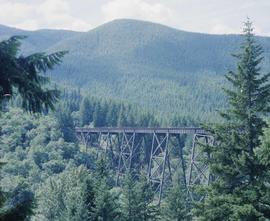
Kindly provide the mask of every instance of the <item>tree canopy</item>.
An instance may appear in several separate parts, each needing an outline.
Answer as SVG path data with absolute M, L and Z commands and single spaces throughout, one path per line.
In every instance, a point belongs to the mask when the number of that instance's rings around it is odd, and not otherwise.
M 266 220 L 270 219 L 270 202 L 269 173 L 270 169 L 269 164 L 265 164 L 261 154 L 257 154 L 263 150 L 260 138 L 263 134 L 263 130 L 268 126 L 263 116 L 269 113 L 270 109 L 270 85 L 269 81 L 270 73 L 266 74 L 261 73 L 261 63 L 263 59 L 262 53 L 263 53 L 262 47 L 256 43 L 253 32 L 252 24 L 249 20 L 245 23 L 244 30 L 244 34 L 245 40 L 241 47 L 241 52 L 233 56 L 238 60 L 236 72 L 230 71 L 226 76 L 227 80 L 231 83 L 231 88 L 225 90 L 228 99 L 229 105 L 228 109 L 221 113 L 224 123 L 214 125 L 210 130 L 216 140 L 216 146 L 206 147 L 205 151 L 209 152 L 211 156 L 209 163 L 211 172 L 215 179 L 211 185 L 206 188 L 206 200 L 198 204 L 195 213 L 198 219 L 207 221 L 216 220 Z
M 0 101 L 6 96 L 13 96 L 17 94 L 21 96 L 22 100 L 21 104 L 24 109 L 31 112 L 40 112 L 43 110 L 54 109 L 54 104 L 57 100 L 59 96 L 59 91 L 56 89 L 48 88 L 49 78 L 43 75 L 47 70 L 51 70 L 55 65 L 60 64 L 63 57 L 67 52 L 65 51 L 56 52 L 48 55 L 44 53 L 35 53 L 27 56 L 19 55 L 21 40 L 25 38 L 24 36 L 14 36 L 5 41 L 0 42 Z

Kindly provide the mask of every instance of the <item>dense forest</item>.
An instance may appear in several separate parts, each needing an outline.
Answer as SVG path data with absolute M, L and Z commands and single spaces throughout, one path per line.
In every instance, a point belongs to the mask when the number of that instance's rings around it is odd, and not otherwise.
M 215 110 L 225 108 L 225 98 L 221 88 L 227 84 L 223 76 L 226 72 L 234 67 L 235 59 L 229 55 L 237 52 L 242 40 L 241 35 L 214 35 L 186 32 L 154 23 L 125 19 L 120 19 L 105 24 L 87 32 L 76 32 L 60 30 L 49 30 L 27 31 L 0 26 L 0 40 L 13 35 L 21 35 L 28 36 L 22 43 L 22 53 L 27 54 L 42 51 L 50 53 L 61 50 L 68 50 L 69 52 L 63 59 L 63 64 L 46 73 L 56 81 L 73 88 L 80 88 L 82 93 L 99 98 L 117 100 L 137 105 L 148 111 L 171 118 L 175 115 L 186 118 L 194 118 L 200 121 L 216 121 L 219 117 Z M 263 46 L 265 58 L 261 65 L 264 71 L 270 70 L 270 37 L 256 37 L 257 41 Z
M 182 32 L 151 24 L 125 20 L 110 23 L 84 34 L 73 32 L 57 31 L 48 37 L 45 30 L 35 33 L 1 27 L 2 38 L 7 38 L 0 43 L 0 100 L 2 104 L 0 115 L 0 221 L 26 220 L 75 221 L 136 221 L 173 220 L 177 221 L 200 220 L 205 221 L 270 220 L 270 193 L 269 182 L 270 161 L 269 119 L 270 91 L 269 74 L 264 74 L 269 68 L 269 39 L 254 37 L 252 25 L 249 20 L 245 23 L 243 36 L 212 36 Z M 96 127 L 133 127 L 137 126 L 154 127 L 203 126 L 215 139 L 215 144 L 201 145 L 201 151 L 208 156 L 207 161 L 212 180 L 208 186 L 197 184 L 187 191 L 181 171 L 177 171 L 170 185 L 165 190 L 160 204 L 145 171 L 135 174 L 132 171 L 124 176 L 120 186 L 115 184 L 116 177 L 110 157 L 94 148 L 86 148 L 76 139 L 75 126 Z M 86 67 L 79 63 L 69 63 L 74 55 L 73 48 L 64 47 L 72 42 L 83 43 L 85 38 L 91 38 L 100 43 L 97 48 L 91 41 L 86 49 L 96 64 L 89 62 Z M 198 52 L 188 51 L 182 60 L 183 54 L 171 48 L 190 41 L 198 43 L 198 39 L 207 42 L 203 47 L 216 49 L 212 59 L 204 55 L 206 49 L 198 48 Z M 117 66 L 122 71 L 113 73 L 109 72 L 111 65 L 101 70 L 96 65 L 101 65 L 96 58 L 97 53 L 109 65 L 112 61 L 103 56 L 111 52 L 120 56 L 109 56 L 126 66 Z M 121 38 L 114 33 L 124 32 L 126 28 L 134 30 L 129 34 L 135 38 L 138 28 L 145 34 L 129 45 L 115 43 L 124 42 L 126 36 Z M 65 74 L 72 79 L 76 73 L 75 68 L 90 68 L 92 75 L 86 77 L 81 69 L 74 86 L 64 79 Z M 233 56 L 236 62 L 232 63 L 232 58 L 225 58 L 224 45 L 230 45 L 229 49 L 239 46 L 241 51 Z M 190 157 L 190 138 L 184 136 L 180 138 L 183 145 L 185 159 Z M 146 56 L 127 66 L 126 59 L 142 53 Z M 189 58 L 193 54 L 204 57 L 191 69 L 194 59 Z M 215 72 L 224 71 L 227 66 L 232 70 L 224 77 Z M 83 60 L 84 52 L 79 47 L 75 54 Z M 29 40 L 23 36 L 15 36 L 8 38 L 10 34 L 29 34 Z M 50 77 L 57 72 L 62 80 L 56 83 L 57 77 Z M 175 74 L 180 69 L 192 74 Z M 117 74 L 126 73 L 120 78 L 110 77 Z M 266 50 L 265 54 L 257 42 L 262 43 Z M 163 56 L 171 58 L 171 63 L 165 62 Z M 164 53 L 156 53 L 158 44 Z M 81 87 L 85 81 L 90 82 L 87 87 Z M 200 73 L 202 66 L 209 68 Z M 36 52 L 36 49 L 46 51 L 46 53 Z M 43 43 L 36 47 L 41 38 Z M 20 54 L 21 47 L 26 53 Z M 159 74 L 154 72 L 160 68 Z M 222 92 L 221 85 L 226 88 Z M 144 68 L 144 73 L 138 74 Z M 236 42 L 233 46 L 229 42 Z M 108 45 L 114 48 L 109 50 Z

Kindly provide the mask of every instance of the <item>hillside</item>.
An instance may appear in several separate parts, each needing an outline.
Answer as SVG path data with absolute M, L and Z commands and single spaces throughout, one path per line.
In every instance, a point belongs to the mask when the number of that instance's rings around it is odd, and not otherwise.
M 30 36 L 25 42 L 24 48 L 29 48 L 26 53 L 42 50 L 50 52 L 58 50 L 69 50 L 69 54 L 65 58 L 63 64 L 52 73 L 56 79 L 66 83 L 84 88 L 89 93 L 93 95 L 127 100 L 140 105 L 156 112 L 173 114 L 177 113 L 184 116 L 191 116 L 205 120 L 213 117 L 213 110 L 224 105 L 224 101 L 220 86 L 224 86 L 223 77 L 226 71 L 234 67 L 234 60 L 229 54 L 238 52 L 241 41 L 241 36 L 235 35 L 214 35 L 185 32 L 154 23 L 124 19 L 113 21 L 98 27 L 85 33 L 81 33 L 59 30 L 44 30 L 29 32 L 0 26 L 0 38 L 16 34 Z M 263 45 L 265 52 L 264 70 L 270 70 L 270 38 L 258 37 L 258 42 Z
M 53 45 L 56 44 L 61 41 L 65 40 L 69 38 L 72 38 L 81 34 L 80 32 L 69 31 L 63 30 L 47 30 L 27 31 L 19 29 L 9 27 L 2 25 L 0 25 L 0 39 L 2 40 L 14 35 L 20 35 L 27 36 L 27 37 L 23 42 L 22 49 L 24 53 L 29 54 L 27 53 L 32 53 L 38 51 L 42 51 L 46 50 Z

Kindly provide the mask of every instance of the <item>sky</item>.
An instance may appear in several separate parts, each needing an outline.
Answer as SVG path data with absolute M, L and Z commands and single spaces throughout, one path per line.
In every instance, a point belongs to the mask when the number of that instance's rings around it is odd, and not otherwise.
M 47 29 L 66 29 L 78 31 L 88 31 L 102 24 L 115 19 L 126 18 L 144 20 L 163 24 L 168 26 L 187 31 L 217 34 L 222 34 L 241 33 L 243 23 L 248 16 L 253 21 L 255 29 L 255 33 L 259 35 L 270 36 L 270 0 L 0 0 L 0 24 L 28 30 Z

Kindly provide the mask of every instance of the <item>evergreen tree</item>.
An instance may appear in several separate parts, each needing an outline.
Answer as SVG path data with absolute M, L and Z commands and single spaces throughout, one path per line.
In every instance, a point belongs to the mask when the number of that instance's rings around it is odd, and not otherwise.
M 187 192 L 183 185 L 180 181 L 181 180 L 177 179 L 172 187 L 170 187 L 164 200 L 164 203 L 162 203 L 162 215 L 163 219 L 161 220 L 174 221 L 190 221 L 191 219 L 190 204 L 189 198 L 187 194 Z
M 123 220 L 128 221 L 150 221 L 157 220 L 158 218 L 158 209 L 157 205 L 154 205 L 154 195 L 149 183 L 144 175 L 141 175 L 139 181 L 135 181 L 130 175 L 126 178 L 123 193 L 123 207 L 122 205 Z
M 117 121 L 118 111 L 119 113 L 118 108 L 120 106 L 112 102 L 110 102 L 109 105 L 108 114 L 107 112 L 106 121 L 108 126 L 117 126 Z
M 63 104 L 58 107 L 56 112 L 55 113 L 59 126 L 59 128 L 63 135 L 64 140 L 67 142 L 75 142 L 76 140 L 75 129 L 75 125 L 73 121 L 73 119 L 71 115 L 71 112 L 68 105 L 67 104 Z
M 97 102 L 96 106 L 95 104 L 95 109 L 93 115 L 93 119 L 94 125 L 95 127 L 99 127 L 103 126 L 105 118 L 104 120 L 103 116 L 103 112 L 102 107 L 100 102 Z
M 153 202 L 154 200 L 154 194 L 151 186 L 147 179 L 147 178 L 143 173 L 140 177 L 139 181 L 135 188 L 137 189 L 138 196 L 138 200 L 140 209 L 141 220 L 144 221 L 154 221 L 158 219 L 159 215 L 158 206 Z
M 108 165 L 107 167 L 106 159 L 104 155 L 102 155 L 98 160 L 96 169 L 95 174 L 95 187 L 94 185 L 95 193 L 95 197 L 94 202 L 91 213 L 91 220 L 96 221 L 115 221 L 119 220 L 120 216 L 120 211 L 118 203 L 118 198 L 119 198 L 117 193 L 113 192 L 111 187 L 109 184 Z
M 91 104 L 91 103 L 87 97 L 83 99 L 80 107 L 81 124 L 82 126 L 87 125 L 89 125 L 93 120 L 93 110 L 92 110 L 93 108 Z
M 126 118 L 126 109 L 124 105 L 122 103 L 120 109 L 117 122 L 117 126 L 126 126 L 127 123 Z
M 231 89 L 225 89 L 229 102 L 229 106 L 227 110 L 220 115 L 224 118 L 224 123 L 213 126 L 210 131 L 214 136 L 217 144 L 213 147 L 205 147 L 205 150 L 211 154 L 210 165 L 210 170 L 215 179 L 209 187 L 205 188 L 207 196 L 203 203 L 198 203 L 194 212 L 197 220 L 203 220 L 207 221 L 216 220 L 245 220 L 249 221 L 270 219 L 269 176 L 267 175 L 270 168 L 268 164 L 264 164 L 259 154 L 257 154 L 261 148 L 260 136 L 263 134 L 263 130 L 267 125 L 263 118 L 263 114 L 269 113 L 270 89 L 269 79 L 270 74 L 262 75 L 260 65 L 263 59 L 261 46 L 257 45 L 254 38 L 252 25 L 249 19 L 244 26 L 245 41 L 241 48 L 242 52 L 234 56 L 238 59 L 237 72 L 230 72 L 225 76 L 232 85 Z
M 140 213 L 140 209 L 138 199 L 137 191 L 135 191 L 135 187 L 136 183 L 132 178 L 131 175 L 128 175 L 125 180 L 123 191 L 123 198 L 124 196 L 122 208 L 123 215 L 122 219 L 126 221 L 139 221 L 141 220 Z
M 13 191 L 9 193 L 4 193 L 7 197 L 6 201 L 3 203 L 1 208 L 0 209 L 0 221 L 23 221 L 28 219 L 33 213 L 33 207 L 34 195 L 31 191 L 27 190 L 27 188 L 25 185 L 21 184 L 16 187 Z
M 133 112 L 130 106 L 130 110 L 129 108 L 127 115 L 127 119 L 126 122 L 127 120 L 127 125 L 125 125 L 131 127 L 136 126 L 136 121 L 135 123 L 136 119 L 135 121 L 136 114 L 134 110 Z
M 115 221 L 119 220 L 120 216 L 120 212 L 118 202 L 118 194 L 113 192 L 106 182 L 106 180 L 102 179 L 96 186 L 95 194 L 95 198 L 94 205 L 91 215 L 93 221 Z
M 60 221 L 86 221 L 93 220 L 93 217 L 91 217 L 91 213 L 93 212 L 94 202 L 95 196 L 93 183 L 91 179 L 90 179 L 87 175 L 81 184 L 80 185 L 78 189 L 74 188 L 73 192 L 67 193 L 67 194 L 66 198 L 70 198 L 66 201 L 65 208 L 65 209 L 61 211 L 61 214 Z
M 257 154 L 259 158 L 260 156 L 260 160 L 265 166 L 269 167 L 270 165 L 270 130 L 269 126 L 268 128 L 264 130 L 264 134 L 261 140 L 262 141 L 262 145 L 261 148 L 257 148 L 256 150 L 256 154 Z M 268 122 L 268 126 L 270 122 L 270 120 L 269 119 Z
M 97 182 L 99 182 L 104 179 L 107 181 L 108 181 L 109 175 L 109 171 L 107 163 L 106 154 L 101 154 L 97 160 L 96 164 L 95 173 L 96 178 Z
M 36 211 L 36 217 L 40 217 L 39 221 L 40 220 L 52 221 L 56 220 L 63 221 L 70 220 L 83 221 L 88 220 L 92 220 L 91 213 L 92 212 L 95 198 L 94 189 L 94 183 L 90 176 L 89 170 L 81 166 L 76 168 L 72 168 L 71 171 L 67 170 L 62 173 L 58 175 L 48 179 L 42 186 L 39 191 L 38 195 L 39 195 L 38 207 Z
M 52 70 L 54 66 L 60 63 L 62 58 L 66 52 L 58 52 L 48 55 L 44 53 L 36 53 L 31 55 L 25 56 L 22 55 L 18 56 L 21 44 L 20 40 L 26 37 L 18 36 L 14 36 L 7 40 L 0 42 L 0 104 L 5 99 L 3 98 L 11 97 L 17 94 L 20 96 L 22 108 L 30 112 L 38 112 L 47 111 L 50 109 L 54 109 L 54 104 L 58 99 L 60 94 L 57 89 L 50 89 L 47 84 L 50 82 L 49 78 L 41 74 L 46 72 L 48 70 Z M 21 186 L 17 186 L 14 191 L 4 195 L 8 195 L 8 199 L 4 203 L 0 201 L 0 220 L 25 220 L 32 212 L 33 193 L 25 189 Z M 0 198 L 3 198 L 3 194 L 1 194 Z
M 60 63 L 62 58 L 66 52 L 58 52 L 48 55 L 41 53 L 36 53 L 25 57 L 22 55 L 18 56 L 21 44 L 20 40 L 26 37 L 18 36 L 14 36 L 7 40 L 0 42 L 0 101 L 2 101 L 5 96 L 12 96 L 17 93 L 22 97 L 22 107 L 31 112 L 40 112 L 43 110 L 54 109 L 54 103 L 59 99 L 59 91 L 55 89 L 47 89 L 49 88 L 44 86 L 49 82 L 49 78 L 39 73 L 44 73 L 48 70 L 51 70 L 56 65 Z

